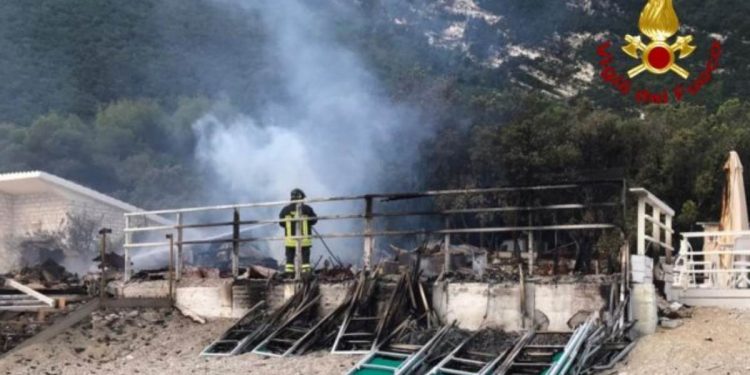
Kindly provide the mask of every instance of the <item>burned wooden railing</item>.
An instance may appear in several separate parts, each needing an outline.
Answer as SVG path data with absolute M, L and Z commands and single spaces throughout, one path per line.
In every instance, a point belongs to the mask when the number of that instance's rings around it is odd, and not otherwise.
M 180 278 L 183 268 L 183 249 L 187 246 L 214 244 L 231 245 L 231 266 L 234 277 L 238 275 L 240 244 L 251 242 L 284 241 L 284 236 L 258 235 L 257 231 L 264 226 L 286 222 L 271 215 L 269 208 L 296 203 L 298 211 L 302 204 L 315 204 L 316 208 L 331 204 L 356 203 L 363 204 L 365 211 L 317 216 L 318 221 L 355 221 L 361 229 L 347 232 L 314 233 L 311 237 L 320 240 L 336 238 L 362 238 L 362 268 L 371 270 L 376 238 L 392 236 L 434 236 L 442 238 L 445 256 L 444 271 L 451 271 L 450 246 L 457 236 L 483 235 L 487 234 L 512 235 L 515 242 L 519 235 L 525 235 L 529 263 L 528 271 L 533 274 L 536 249 L 535 240 L 539 233 L 554 233 L 555 248 L 559 232 L 623 230 L 626 194 L 626 184 L 621 180 L 608 180 L 571 183 L 555 185 L 430 191 L 413 193 L 379 194 L 227 205 L 127 213 L 125 233 L 125 281 L 132 275 L 131 254 L 146 248 L 167 248 L 169 242 L 162 240 L 165 234 L 173 234 L 176 257 L 176 279 Z M 388 203 L 451 197 L 480 196 L 490 203 L 483 207 L 470 207 L 442 209 L 376 211 Z M 383 224 L 390 220 L 410 217 L 433 218 L 430 225 L 394 230 Z M 231 220 L 198 220 L 188 223 L 185 218 L 189 215 L 198 216 L 230 212 Z M 231 235 L 209 235 L 199 233 L 197 237 L 188 239 L 186 231 L 204 230 L 208 228 L 220 228 Z M 173 223 L 168 225 L 151 226 L 149 218 L 157 216 L 173 218 Z M 467 215 L 482 215 L 494 217 L 489 221 L 475 220 L 461 224 L 462 220 L 450 220 L 456 217 L 465 218 Z M 242 210 L 253 210 L 258 219 L 250 220 L 241 217 Z M 302 236 L 290 237 L 297 241 L 297 262 L 300 258 Z M 300 265 L 296 264 L 296 277 L 300 278 Z M 297 224 L 305 218 L 290 219 Z M 256 232 L 255 236 L 243 236 L 248 232 Z M 503 219 L 502 215 L 512 216 L 513 220 Z M 608 215 L 598 214 L 608 210 Z M 597 210 L 594 214 L 584 214 Z M 160 238 L 156 242 L 149 239 Z M 609 193 L 601 194 L 608 189 Z

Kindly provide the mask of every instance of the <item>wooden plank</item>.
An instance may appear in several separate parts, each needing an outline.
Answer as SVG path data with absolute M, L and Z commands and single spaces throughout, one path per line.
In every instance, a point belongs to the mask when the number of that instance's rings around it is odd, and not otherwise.
M 55 300 L 42 294 L 31 288 L 20 283 L 13 279 L 6 279 L 5 284 L 24 293 L 37 299 L 47 305 L 51 307 L 55 307 Z

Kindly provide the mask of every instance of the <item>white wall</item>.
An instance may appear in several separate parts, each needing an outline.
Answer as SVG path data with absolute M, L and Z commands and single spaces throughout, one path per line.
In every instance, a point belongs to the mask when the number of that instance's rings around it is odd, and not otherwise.
M 0 193 L 0 241 L 12 233 L 13 220 L 13 216 L 12 197 L 6 194 Z
M 58 231 L 65 228 L 68 221 L 67 214 L 84 215 L 90 219 L 99 222 L 99 226 L 110 227 L 113 231 L 112 238 L 116 240 L 122 238 L 124 226 L 124 210 L 108 205 L 79 194 L 60 190 L 55 191 L 13 195 L 0 193 L 0 272 L 7 272 L 17 267 L 20 256 L 15 249 L 10 248 L 12 237 L 17 239 L 39 231 Z M 76 263 L 77 272 L 85 270 L 90 260 L 82 258 L 81 262 Z
M 122 237 L 125 224 L 124 211 L 118 208 L 108 205 L 103 204 L 99 202 L 84 196 L 74 196 L 69 201 L 69 209 L 72 214 L 79 214 L 84 213 L 90 218 L 100 221 L 100 226 L 112 229 L 112 238 L 116 239 Z
M 33 194 L 25 194 L 13 196 L 13 236 L 20 237 L 39 231 L 55 231 L 64 227 L 66 216 L 68 209 L 68 203 L 66 199 L 52 193 L 37 193 Z
M 492 284 L 477 282 L 437 282 L 433 285 L 432 296 L 433 307 L 442 321 L 446 323 L 457 321 L 458 326 L 464 329 L 473 330 L 485 327 L 509 330 L 520 330 L 523 325 L 523 317 L 521 311 L 521 289 L 518 283 L 500 284 Z
M 508 330 L 517 330 L 525 328 L 521 305 L 521 288 L 518 283 L 492 284 L 473 282 L 438 282 L 432 286 L 433 307 L 443 322 L 451 322 L 457 320 L 460 327 L 471 330 L 486 327 Z M 536 310 L 544 314 L 549 321 L 548 330 L 557 331 L 566 331 L 571 330 L 567 325 L 568 320 L 581 310 L 596 312 L 607 304 L 600 290 L 607 282 L 594 281 L 564 282 L 547 282 L 528 282 L 525 287 L 525 310 L 530 313 Z
M 0 193 L 0 273 L 6 272 L 15 266 L 18 260 L 17 254 L 7 252 L 8 242 L 12 236 L 13 228 L 13 208 L 12 197 L 6 194 Z

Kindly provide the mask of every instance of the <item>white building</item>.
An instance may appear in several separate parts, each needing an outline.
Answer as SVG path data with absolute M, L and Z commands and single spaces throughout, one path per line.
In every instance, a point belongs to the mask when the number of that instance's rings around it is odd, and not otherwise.
M 18 254 L 13 254 L 19 250 L 10 248 L 15 239 L 27 237 L 34 233 L 59 231 L 67 225 L 69 215 L 83 216 L 98 223 L 102 227 L 112 228 L 112 238 L 121 238 L 125 224 L 124 213 L 129 212 L 140 211 L 139 208 L 70 181 L 41 171 L 0 174 L 0 273 L 5 272 L 16 265 Z

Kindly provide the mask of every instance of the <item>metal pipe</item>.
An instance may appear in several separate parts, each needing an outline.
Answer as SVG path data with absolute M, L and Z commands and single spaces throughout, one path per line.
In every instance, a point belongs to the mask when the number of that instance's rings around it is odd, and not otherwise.
M 173 230 L 175 227 L 175 225 L 165 225 L 163 226 L 142 227 L 130 228 L 126 228 L 125 227 L 124 232 L 129 233 L 139 232 L 152 231 L 169 230 Z
M 606 202 L 585 205 L 581 204 L 567 204 L 543 206 L 492 207 L 484 208 L 457 209 L 437 211 L 419 211 L 372 213 L 369 218 L 394 217 L 419 216 L 436 216 L 473 213 L 507 212 L 522 211 L 557 210 L 580 209 L 594 207 L 616 207 L 617 203 Z M 233 222 L 222 222 L 195 224 L 188 224 L 180 225 L 143 227 L 126 229 L 126 232 L 135 232 L 168 230 L 176 228 L 202 228 L 233 225 Z M 316 220 L 335 220 L 358 219 L 368 219 L 368 214 L 351 214 L 347 215 L 330 215 L 318 216 Z M 281 223 L 287 221 L 284 219 L 269 219 L 267 220 L 252 220 L 240 221 L 240 225 L 249 225 L 262 224 Z M 306 220 L 303 218 L 291 218 L 288 220 L 296 222 Z
M 750 235 L 750 230 L 745 230 L 743 231 L 720 231 L 698 232 L 689 232 L 681 233 L 682 238 L 691 238 L 710 237 L 733 236 L 741 236 Z
M 233 224 L 232 247 L 231 262 L 232 272 L 233 278 L 237 278 L 239 274 L 239 249 L 240 245 L 239 241 L 240 235 L 240 217 L 239 210 L 235 209 L 233 215 Z
M 124 250 L 124 261 L 123 278 L 124 282 L 128 282 L 130 278 L 131 268 L 130 252 L 129 250 L 132 244 L 132 233 L 126 232 L 123 234 L 125 235 Z M 132 221 L 131 217 L 126 215 L 125 218 L 125 228 L 126 230 L 131 227 L 131 223 Z
M 444 251 L 444 263 L 443 272 L 447 273 L 451 271 L 450 253 L 451 233 L 445 233 L 443 241 Z M 450 228 L 450 219 L 446 216 L 444 220 L 444 228 Z
M 344 265 L 342 261 L 335 255 L 325 241 L 323 237 L 320 236 L 317 230 L 313 227 L 312 226 L 312 231 L 317 235 L 326 250 L 331 257 L 340 267 L 344 267 Z
M 423 230 L 384 231 L 371 233 L 372 237 L 383 236 L 395 236 L 421 234 L 428 235 L 479 233 L 498 233 L 518 231 L 539 231 L 562 230 L 614 229 L 619 228 L 613 224 L 571 224 L 569 225 L 529 226 L 511 227 L 468 228 L 461 229 Z M 362 237 L 366 234 L 357 232 L 350 232 L 348 233 L 332 233 L 316 235 L 311 235 L 312 238 L 353 238 Z M 179 242 L 182 244 L 189 245 L 219 243 L 232 243 L 234 239 L 214 239 L 210 240 L 190 240 Z M 286 237 L 262 237 L 240 238 L 239 242 L 274 241 L 284 240 Z M 165 246 L 169 243 L 159 242 L 151 242 L 153 243 L 133 244 L 127 245 L 128 248 Z M 304 236 L 291 236 L 290 239 L 300 239 Z
M 295 262 L 294 260 L 295 268 L 295 279 L 300 282 L 302 273 L 301 271 L 302 261 L 302 246 L 301 242 L 305 236 L 299 235 L 302 233 L 301 228 L 300 222 L 296 222 L 292 225 L 295 229 Z M 302 218 L 302 203 L 297 202 L 295 206 L 295 218 Z
M 176 280 L 180 280 L 182 275 L 183 267 L 183 247 L 182 243 L 183 239 L 183 229 L 179 226 L 177 229 L 177 247 L 176 270 Z M 178 226 L 182 225 L 183 217 L 181 213 L 176 213 L 176 222 Z
M 150 211 L 142 211 L 124 214 L 127 216 L 134 216 L 157 215 L 163 214 L 196 212 L 214 210 L 221 210 L 260 207 L 269 207 L 300 203 L 313 203 L 343 201 L 361 200 L 368 198 L 375 198 L 392 200 L 401 199 L 408 199 L 446 195 L 493 193 L 523 191 L 534 191 L 551 190 L 570 189 L 585 186 L 590 186 L 606 184 L 621 183 L 621 180 L 602 180 L 583 183 L 577 183 L 554 185 L 485 188 L 475 189 L 433 190 L 423 192 L 405 193 L 394 193 L 372 194 L 352 196 L 344 196 L 298 200 L 290 200 L 243 204 L 236 204 L 209 206 L 177 209 L 156 210 Z
M 173 290 L 174 292 L 174 240 L 172 234 L 167 234 L 166 237 L 169 241 L 169 250 L 168 271 L 169 293 L 169 299 L 172 300 L 174 299 L 174 295 Z

